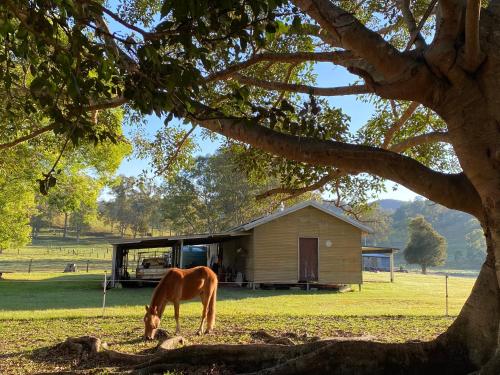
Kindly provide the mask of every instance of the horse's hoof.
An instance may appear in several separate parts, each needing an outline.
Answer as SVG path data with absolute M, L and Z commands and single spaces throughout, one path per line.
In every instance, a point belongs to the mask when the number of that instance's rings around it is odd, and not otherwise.
M 196 333 L 196 335 L 201 336 L 202 335 L 202 331 L 200 330 L 199 329 Z

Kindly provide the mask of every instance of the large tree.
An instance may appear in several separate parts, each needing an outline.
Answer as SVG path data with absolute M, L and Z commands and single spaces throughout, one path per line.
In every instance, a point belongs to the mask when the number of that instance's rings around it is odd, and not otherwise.
M 138 112 L 177 117 L 246 145 L 246 150 L 269 169 L 284 172 L 280 192 L 294 193 L 327 185 L 336 188 L 345 174 L 356 175 L 362 187 L 368 174 L 397 182 L 442 205 L 474 215 L 484 228 L 488 254 L 472 293 L 456 320 L 445 333 L 432 342 L 392 345 L 344 341 L 289 349 L 278 348 L 195 348 L 171 354 L 170 360 L 194 362 L 212 361 L 211 349 L 227 362 L 247 372 L 274 365 L 264 373 L 280 374 L 321 372 L 344 373 L 413 373 L 432 372 L 463 373 L 480 369 L 484 373 L 500 373 L 500 209 L 500 111 L 497 98 L 500 64 L 500 1 L 491 0 L 482 8 L 479 0 L 386 1 L 274 0 L 187 1 L 183 0 L 147 1 L 122 0 L 116 10 L 95 0 L 5 0 L 0 3 L 0 49 L 3 84 L 10 102 L 21 100 L 27 113 L 40 110 L 52 122 L 24 127 L 0 148 L 7 148 L 51 130 L 76 142 L 81 138 L 101 141 L 114 135 L 92 124 L 94 111 L 125 104 Z M 380 114 L 357 135 L 349 134 L 343 114 L 314 97 L 369 93 L 376 101 Z M 360 78 L 357 84 L 341 87 L 315 87 L 310 72 L 311 65 L 320 62 L 343 67 Z M 109 20 L 121 30 L 109 29 Z M 12 69 L 23 66 L 23 75 Z

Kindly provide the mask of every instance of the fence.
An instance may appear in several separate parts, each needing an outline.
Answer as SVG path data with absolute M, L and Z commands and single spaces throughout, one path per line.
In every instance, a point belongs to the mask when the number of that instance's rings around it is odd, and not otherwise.
M 0 272 L 20 272 L 24 273 L 41 272 L 62 272 L 68 264 L 75 264 L 77 271 L 82 271 L 87 272 L 108 270 L 111 268 L 112 250 L 112 246 L 94 247 L 80 247 L 70 246 L 66 247 L 60 246 L 58 247 L 33 247 L 17 249 L 4 249 L 0 254 Z
M 360 292 L 353 286 L 354 293 L 335 293 L 331 291 L 319 291 L 314 288 L 298 291 L 296 287 L 284 291 L 284 286 L 279 286 L 274 290 L 252 290 L 252 284 L 245 283 L 239 288 L 226 288 L 240 286 L 235 282 L 221 282 L 219 293 L 223 295 L 221 299 L 237 299 L 267 296 L 271 297 L 276 296 L 311 295 L 318 294 L 331 296 L 326 302 L 332 310 L 332 315 L 338 314 L 343 315 L 347 314 L 373 316 L 446 316 L 458 314 L 470 291 L 475 278 L 456 277 L 445 275 L 433 275 L 403 274 L 396 278 L 394 283 L 383 281 L 366 282 Z M 5 280 L 0 280 L 0 310 L 19 309 L 19 303 L 10 298 L 2 298 L 3 293 L 11 294 L 14 289 L 19 296 L 28 295 L 33 296 L 27 306 L 29 310 L 37 309 L 64 308 L 74 309 L 83 308 L 92 308 L 104 314 L 110 302 L 112 307 L 121 304 L 131 306 L 147 303 L 151 295 L 151 288 L 126 290 L 138 284 L 136 280 L 121 281 L 121 289 L 115 289 L 108 297 L 103 286 L 107 285 L 109 272 L 98 275 L 79 271 L 78 273 L 40 276 L 40 274 L 22 275 L 14 273 L 4 275 Z M 142 280 L 143 286 L 154 286 L 157 282 Z M 314 312 L 314 300 L 308 299 L 303 302 L 310 305 Z M 263 299 L 257 298 L 252 303 L 258 303 Z M 44 297 L 47 292 L 50 298 Z M 354 309 L 352 313 L 347 309 Z M 60 294 L 58 298 L 53 297 Z

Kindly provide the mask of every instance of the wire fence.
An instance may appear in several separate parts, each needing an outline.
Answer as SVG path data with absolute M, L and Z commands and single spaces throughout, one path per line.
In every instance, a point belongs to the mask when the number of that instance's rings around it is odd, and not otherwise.
M 359 314 L 372 315 L 376 313 L 394 315 L 431 315 L 452 316 L 458 314 L 466 299 L 474 282 L 474 278 L 458 277 L 447 275 L 419 275 L 415 273 L 396 275 L 393 283 L 387 281 L 389 275 L 385 271 L 374 274 L 364 272 L 365 282 L 360 290 L 355 284 L 348 289 L 321 288 L 318 284 L 308 283 L 259 283 L 220 281 L 222 300 L 227 293 L 232 298 L 251 298 L 254 293 L 267 293 L 271 296 L 275 295 L 300 293 L 313 294 L 317 293 L 328 294 L 340 291 L 348 292 L 338 299 L 339 304 L 352 298 L 367 306 L 359 308 Z M 81 272 L 41 276 L 34 273 L 30 275 L 12 273 L 4 274 L 0 282 L 0 310 L 19 309 L 19 303 L 7 296 L 15 290 L 18 296 L 33 295 L 28 304 L 30 310 L 39 305 L 38 309 L 67 307 L 71 308 L 75 306 L 103 309 L 103 315 L 107 307 L 125 303 L 129 306 L 137 303 L 136 296 L 149 297 L 152 291 L 135 287 L 154 287 L 158 280 L 120 280 L 117 290 L 133 288 L 137 291 L 112 292 L 111 301 L 107 301 L 107 291 L 110 287 L 110 272 L 88 274 Z M 44 297 L 44 293 L 50 296 L 50 300 Z
M 57 247 L 33 247 L 17 249 L 5 249 L 0 252 L 0 273 L 23 272 L 21 273 L 44 272 L 62 272 L 66 269 L 70 271 L 88 272 L 110 270 L 112 257 L 112 246 L 93 247 L 59 246 Z

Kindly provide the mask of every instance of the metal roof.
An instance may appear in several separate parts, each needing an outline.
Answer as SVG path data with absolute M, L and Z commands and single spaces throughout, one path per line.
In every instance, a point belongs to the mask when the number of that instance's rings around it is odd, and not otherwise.
M 251 221 L 230 229 L 233 231 L 247 231 L 281 217 L 297 211 L 307 207 L 313 207 L 325 213 L 341 220 L 358 228 L 364 232 L 369 233 L 373 233 L 373 229 L 354 219 L 348 217 L 341 213 L 334 210 L 330 207 L 316 201 L 311 200 L 302 202 L 275 213 L 257 218 Z
M 367 246 L 362 246 L 362 254 L 365 255 L 385 254 L 398 253 L 399 249 L 398 248 L 388 247 Z
M 183 235 L 158 237 L 151 237 L 131 239 L 124 239 L 119 241 L 111 242 L 112 245 L 118 246 L 124 249 L 135 249 L 167 247 L 177 244 L 182 240 L 185 245 L 209 244 L 223 241 L 242 236 L 251 235 L 248 231 L 256 227 L 307 207 L 313 207 L 325 213 L 354 226 L 367 233 L 373 233 L 373 229 L 358 221 L 348 217 L 341 213 L 333 210 L 332 208 L 313 200 L 302 202 L 275 213 L 257 218 L 251 221 L 220 233 Z
M 231 231 L 229 232 L 206 234 L 181 235 L 175 236 L 152 237 L 129 239 L 125 239 L 113 242 L 110 244 L 126 249 L 137 249 L 165 247 L 169 247 L 179 243 L 181 241 L 186 245 L 197 245 L 221 242 L 234 238 L 250 235 L 248 233 Z

